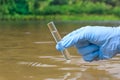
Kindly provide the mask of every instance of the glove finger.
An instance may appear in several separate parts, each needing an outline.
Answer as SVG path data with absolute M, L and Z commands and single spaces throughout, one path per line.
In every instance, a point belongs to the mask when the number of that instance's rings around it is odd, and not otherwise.
M 61 43 L 62 42 L 58 42 L 56 46 L 56 49 L 59 51 L 63 51 L 65 49 Z
M 78 53 L 82 55 L 83 56 L 88 55 L 88 54 L 93 52 L 98 51 L 99 47 L 93 44 L 89 44 L 88 46 L 81 47 L 77 47 L 78 51 Z
M 85 27 L 81 27 L 83 28 L 80 28 L 76 30 L 75 30 L 68 34 L 64 37 L 63 38 L 64 40 L 70 38 L 68 37 L 74 36 L 84 30 Z
M 82 30 L 86 29 L 84 27 L 82 28 L 77 30 L 72 32 L 72 33 L 69 34 L 64 37 L 61 41 L 57 43 L 56 48 L 56 49 L 60 51 L 65 49 L 66 48 L 70 47 L 74 45 L 78 42 L 82 43 L 83 42 L 87 42 L 89 41 L 85 40 L 84 35 L 85 32 Z
M 99 55 L 99 51 L 95 51 L 95 52 L 90 53 L 86 55 L 83 55 L 83 59 L 88 62 L 90 62 L 97 59 Z

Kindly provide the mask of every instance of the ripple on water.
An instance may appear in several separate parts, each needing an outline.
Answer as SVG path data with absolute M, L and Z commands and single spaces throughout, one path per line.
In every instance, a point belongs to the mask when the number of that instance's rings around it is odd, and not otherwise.
M 80 71 L 84 71 L 82 72 L 86 71 L 86 70 L 91 68 L 99 70 L 103 70 L 107 72 L 109 73 L 107 74 L 111 74 L 110 75 L 119 79 L 120 79 L 120 57 L 115 57 L 109 60 L 94 61 L 89 63 L 90 62 L 85 62 L 84 60 L 77 56 L 73 56 L 70 63 L 68 63 L 68 65 L 71 64 L 71 65 L 75 65 L 76 66 L 77 65 L 79 67 L 60 67 L 59 70 L 70 71 L 77 71 L 75 70 Z M 56 57 L 50 56 L 41 56 L 38 58 L 45 58 L 49 59 L 47 58 L 57 61 L 63 61 L 64 64 L 66 64 L 66 62 L 64 62 L 64 58 L 61 56 L 58 57 L 54 56 Z M 46 79 L 46 80 L 50 80 L 50 79 Z M 51 80 L 55 80 L 53 79 L 51 79 Z M 57 80 L 59 80 L 58 78 Z
M 21 61 L 23 62 L 18 62 L 18 64 L 22 65 L 26 65 L 36 67 L 57 67 L 57 65 L 47 64 L 45 64 L 37 62 L 27 62 Z

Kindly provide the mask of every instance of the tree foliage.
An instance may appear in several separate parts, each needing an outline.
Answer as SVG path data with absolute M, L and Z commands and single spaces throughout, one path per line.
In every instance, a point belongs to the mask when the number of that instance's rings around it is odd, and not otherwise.
M 113 14 L 119 16 L 120 16 L 120 1 L 118 0 L 0 0 L 0 15 L 45 15 L 64 14 L 68 15 L 69 14 Z

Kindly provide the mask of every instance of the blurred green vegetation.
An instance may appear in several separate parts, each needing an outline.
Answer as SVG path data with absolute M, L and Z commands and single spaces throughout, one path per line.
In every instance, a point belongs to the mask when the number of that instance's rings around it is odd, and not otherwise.
M 52 19 L 57 20 L 120 20 L 120 1 L 118 0 L 0 0 L 0 20 L 54 20 Z

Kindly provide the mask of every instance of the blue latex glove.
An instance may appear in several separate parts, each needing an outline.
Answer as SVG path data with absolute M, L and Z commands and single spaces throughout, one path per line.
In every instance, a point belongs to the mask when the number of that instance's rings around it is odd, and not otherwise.
M 57 43 L 56 48 L 56 49 L 60 51 L 64 50 L 64 49 L 69 47 L 74 46 L 78 49 L 78 53 L 82 56 L 85 61 L 89 61 L 90 62 L 94 60 L 99 60 L 112 58 L 114 56 L 118 53 L 120 53 L 120 27 L 112 27 L 96 26 L 85 26 L 87 27 L 83 27 L 72 32 L 65 36 L 61 41 Z

